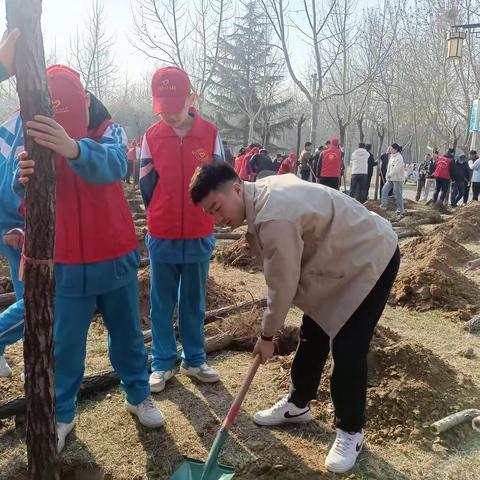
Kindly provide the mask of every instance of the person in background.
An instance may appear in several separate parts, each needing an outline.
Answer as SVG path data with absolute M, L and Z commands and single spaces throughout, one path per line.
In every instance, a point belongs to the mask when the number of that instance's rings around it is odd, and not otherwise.
M 372 145 L 367 143 L 365 147 L 369 154 L 368 163 L 368 176 L 367 195 L 367 199 L 371 187 L 371 183 L 374 171 L 374 167 L 378 165 L 378 161 L 376 161 L 372 152 Z
M 206 306 L 206 290 L 210 260 L 215 246 L 214 219 L 192 203 L 188 194 L 188 186 L 195 169 L 199 166 L 215 162 L 224 163 L 223 148 L 217 126 L 203 118 L 192 108 L 195 99 L 190 80 L 186 72 L 176 67 L 165 67 L 157 70 L 152 79 L 153 112 L 160 119 L 148 129 L 144 137 L 141 160 L 142 172 L 140 187 L 147 214 L 147 225 L 148 233 L 145 240 L 150 258 L 152 345 L 152 373 L 149 378 L 152 392 L 160 392 L 164 390 L 168 381 L 174 376 L 177 357 L 177 347 L 174 326 L 174 312 L 178 305 L 178 324 L 183 350 L 180 372 L 201 382 L 212 383 L 219 381 L 219 374 L 206 363 L 204 323 Z
M 465 187 L 467 182 L 470 177 L 470 169 L 467 160 L 466 156 L 463 154 L 457 157 L 451 164 L 451 177 L 452 181 L 451 188 L 451 204 L 452 208 L 457 207 L 459 200 L 463 198 L 465 193 Z
M 447 197 L 450 186 L 451 176 L 451 166 L 454 161 L 454 156 L 455 152 L 454 149 L 448 149 L 444 156 L 438 156 L 434 176 L 436 183 L 435 191 L 432 199 L 427 202 L 427 204 L 435 203 L 438 201 L 443 204 Z
M 260 175 L 262 178 L 267 177 L 270 175 L 275 175 L 276 172 L 273 169 L 273 163 L 267 150 L 263 148 L 260 152 L 256 153 L 250 160 L 250 168 L 256 179 Z
M 401 154 L 402 147 L 396 143 L 394 143 L 389 147 L 390 155 L 386 175 L 386 182 L 381 193 L 381 208 L 386 210 L 388 206 L 389 193 L 392 188 L 395 198 L 397 213 L 402 215 L 404 212 L 403 197 L 403 185 L 405 178 L 405 167 L 403 157 Z
M 127 150 L 127 154 L 128 166 L 127 173 L 125 178 L 125 182 L 130 185 L 130 178 L 134 176 L 134 171 L 136 159 L 136 144 L 135 140 L 133 140 Z
M 250 151 L 244 156 L 242 164 L 240 171 L 240 178 L 247 180 L 254 180 L 256 175 L 252 172 L 250 162 L 251 158 L 256 154 L 260 152 L 260 147 L 254 146 L 253 143 L 250 147 Z
M 228 145 L 227 141 L 223 140 L 222 142 L 224 151 L 225 158 L 225 162 L 229 164 L 229 165 L 233 167 L 234 163 L 234 158 L 231 150 L 229 146 Z
M 311 142 L 306 142 L 304 146 L 304 150 L 300 154 L 299 176 L 302 180 L 309 181 L 313 181 L 312 175 L 312 171 L 310 165 L 311 160 L 312 156 L 312 150 L 313 146 Z
M 291 173 L 295 175 L 296 174 L 297 162 L 297 157 L 295 153 L 290 153 L 283 161 L 277 173 L 277 175 L 281 175 Z
M 423 200 L 425 202 L 427 202 L 430 190 L 435 187 L 435 181 L 434 174 L 438 157 L 438 150 L 434 149 L 432 153 L 431 157 L 427 165 L 424 191 Z
M 420 164 L 419 169 L 419 174 L 417 184 L 417 189 L 415 199 L 417 202 L 420 200 L 421 194 L 424 188 L 426 180 L 426 177 L 428 173 L 428 164 L 429 166 L 431 160 L 431 156 L 430 154 L 426 154 L 424 158 L 424 161 Z
M 472 176 L 473 172 L 469 165 L 469 157 L 467 160 L 467 165 L 469 166 L 468 171 L 468 178 L 465 183 L 465 191 L 463 197 L 463 205 L 465 205 L 468 203 L 471 186 Z
M 332 138 L 330 142 L 330 147 L 324 149 L 319 157 L 317 174 L 318 182 L 323 185 L 339 190 L 340 186 L 340 180 L 343 168 L 342 152 L 339 147 L 339 142 L 337 138 Z
M 281 153 L 277 153 L 272 163 L 272 170 L 276 172 L 277 173 L 284 159 Z
M 380 193 L 383 189 L 384 184 L 385 186 L 386 180 L 386 175 L 390 153 L 390 147 L 389 147 L 386 152 L 381 155 L 380 158 Z M 389 195 L 392 195 L 393 193 L 394 192 L 390 191 Z
M 354 198 L 361 203 L 364 203 L 367 199 L 368 175 L 368 161 L 370 154 L 366 149 L 364 143 L 359 143 L 358 148 L 352 153 L 351 160 L 352 171 L 350 187 L 350 196 Z
M 469 153 L 469 166 L 472 171 L 472 175 L 471 178 L 473 201 L 477 201 L 480 193 L 480 158 L 475 150 L 471 150 Z
M 244 157 L 249 150 L 249 148 L 247 147 L 241 147 L 236 158 L 235 157 L 234 165 L 234 169 L 238 176 L 239 174 L 240 176 L 240 171 L 242 166 Z

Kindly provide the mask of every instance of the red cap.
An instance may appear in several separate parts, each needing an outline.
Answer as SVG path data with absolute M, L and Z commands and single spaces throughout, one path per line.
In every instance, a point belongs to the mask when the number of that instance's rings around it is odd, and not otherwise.
M 86 93 L 80 79 L 80 75 L 71 68 L 61 65 L 53 65 L 47 68 L 47 77 L 49 88 L 51 93 L 54 112 L 54 120 L 60 124 L 71 138 L 78 140 L 87 137 L 88 121 Z
M 336 138 L 332 138 L 330 142 L 332 146 L 338 146 L 339 144 L 339 140 Z
M 157 70 L 154 75 L 152 81 L 153 111 L 156 116 L 162 113 L 175 113 L 179 112 L 183 109 L 187 97 L 191 92 L 192 87 L 188 75 L 182 70 L 176 67 L 165 67 Z

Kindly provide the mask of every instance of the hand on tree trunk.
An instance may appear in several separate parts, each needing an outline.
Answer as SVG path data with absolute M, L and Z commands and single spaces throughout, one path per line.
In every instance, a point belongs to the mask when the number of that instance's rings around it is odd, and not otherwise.
M 2 40 L 0 43 L 0 63 L 2 63 L 5 68 L 10 76 L 14 74 L 13 63 L 14 59 L 15 47 L 17 40 L 20 36 L 20 30 L 14 28 L 10 33 L 6 32 L 3 36 Z

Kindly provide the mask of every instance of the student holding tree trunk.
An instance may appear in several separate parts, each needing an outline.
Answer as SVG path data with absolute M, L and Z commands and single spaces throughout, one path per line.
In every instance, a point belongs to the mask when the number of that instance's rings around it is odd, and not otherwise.
M 383 311 L 398 270 L 400 259 L 397 237 L 388 222 L 353 199 L 329 187 L 302 181 L 292 175 L 268 177 L 254 183 L 242 182 L 230 167 L 223 165 L 207 165 L 198 170 L 189 189 L 194 203 L 200 205 L 218 221 L 235 228 L 241 226 L 246 218 L 252 243 L 260 248 L 268 291 L 267 307 L 263 317 L 261 334 L 254 349 L 254 354 L 261 354 L 263 363 L 272 357 L 274 350 L 273 338 L 282 327 L 292 303 L 304 311 L 299 344 L 292 367 L 290 393 L 271 408 L 254 414 L 254 420 L 258 425 L 272 426 L 288 423 L 302 423 L 311 421 L 310 401 L 316 398 L 321 376 L 329 353 L 333 356 L 333 371 L 331 379 L 331 392 L 336 415 L 337 434 L 335 442 L 326 459 L 326 468 L 332 472 L 343 473 L 352 468 L 363 445 L 367 381 L 367 354 L 375 327 Z
M 121 181 L 127 171 L 126 136 L 122 127 L 114 123 L 104 105 L 84 89 L 76 72 L 65 66 L 55 65 L 46 70 L 55 110 L 54 119 L 38 115 L 27 126 L 27 133 L 39 144 L 56 152 L 56 171 L 57 177 L 55 266 L 56 286 L 55 311 L 55 389 L 57 412 L 58 451 L 62 450 L 67 435 L 75 426 L 76 397 L 83 378 L 88 329 L 96 308 L 101 314 L 109 334 L 109 353 L 112 364 L 119 376 L 126 395 L 125 407 L 145 426 L 155 428 L 164 425 L 164 417 L 151 400 L 147 368 L 147 356 L 139 319 L 137 272 L 139 261 L 138 245 L 132 218 L 124 195 Z M 24 151 L 19 156 L 19 173 L 15 188 L 21 195 L 36 167 Z M 20 139 L 22 124 L 18 120 L 15 136 Z M 14 145 L 15 152 L 23 148 L 23 141 Z

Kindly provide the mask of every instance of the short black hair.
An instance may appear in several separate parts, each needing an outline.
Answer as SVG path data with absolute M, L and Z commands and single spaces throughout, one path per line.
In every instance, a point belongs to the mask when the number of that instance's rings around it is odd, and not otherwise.
M 305 147 L 314 145 L 311 143 L 313 142 L 306 142 L 304 146 Z
M 370 151 L 372 147 L 372 144 L 366 144 L 365 147 L 366 150 Z
M 239 182 L 240 180 L 234 169 L 226 163 L 216 163 L 212 164 L 208 164 L 197 168 L 191 180 L 189 191 L 192 202 L 197 205 L 212 191 L 216 190 L 220 186 L 225 183 L 233 181 Z
M 361 142 L 358 144 L 358 148 L 365 148 L 365 143 Z

